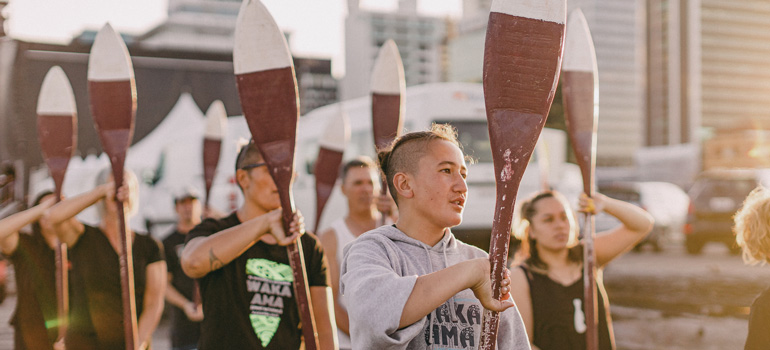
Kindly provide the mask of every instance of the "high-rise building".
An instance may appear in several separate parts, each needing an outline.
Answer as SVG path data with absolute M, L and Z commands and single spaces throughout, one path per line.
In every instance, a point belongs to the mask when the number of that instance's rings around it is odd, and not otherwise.
M 745 152 L 756 148 L 734 140 L 741 140 L 753 144 L 762 139 L 751 136 L 758 133 L 751 133 L 735 138 L 745 130 L 770 130 L 770 72 L 766 69 L 770 54 L 770 2 L 759 0 L 734 1 L 722 0 L 653 0 L 648 3 L 649 41 L 648 99 L 649 103 L 647 143 L 651 145 L 662 145 L 688 143 L 700 146 L 703 141 L 704 166 L 728 164 L 712 158 L 729 158 L 752 157 L 757 152 Z M 747 158 L 742 164 L 751 164 Z
M 370 91 L 369 83 L 372 68 L 379 49 L 386 40 L 392 39 L 396 42 L 402 59 L 407 86 L 443 81 L 444 52 L 443 48 L 447 30 L 447 23 L 444 19 L 424 16 L 417 13 L 416 0 L 399 0 L 398 11 L 391 13 L 360 10 L 358 0 L 348 0 L 348 16 L 345 23 L 346 72 L 341 84 L 340 93 L 343 100 L 368 95 Z
M 568 11 L 581 8 L 585 15 L 590 28 L 596 50 L 599 79 L 599 122 L 597 164 L 602 165 L 631 165 L 635 151 L 644 145 L 645 89 L 645 29 L 643 0 L 569 0 Z M 490 0 L 464 0 L 464 15 L 449 40 L 448 49 L 449 55 L 448 80 L 482 82 L 483 55 Z
M 236 21 L 242 0 L 169 0 L 168 20 L 141 37 L 137 44 L 145 49 L 184 52 L 190 52 L 190 57 L 205 58 L 231 62 Z M 337 101 L 337 80 L 331 76 L 331 61 L 327 59 L 303 58 L 294 57 L 294 62 L 300 100 L 300 113 L 303 115 L 311 110 Z M 290 34 L 285 34 L 288 42 Z

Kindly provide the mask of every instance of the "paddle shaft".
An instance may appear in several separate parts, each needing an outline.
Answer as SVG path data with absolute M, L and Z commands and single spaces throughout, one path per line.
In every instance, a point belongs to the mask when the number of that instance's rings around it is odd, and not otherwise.
M 597 117 L 596 113 L 595 78 L 593 72 L 576 72 L 564 71 L 562 77 L 562 90 L 565 108 L 567 127 L 570 138 L 583 179 L 584 194 L 593 197 L 594 191 L 595 156 L 596 152 L 596 127 Z M 582 232 L 582 240 L 584 247 L 584 310 L 586 321 L 586 338 L 587 350 L 598 350 L 598 328 L 596 288 L 596 271 L 594 243 L 595 233 L 594 219 L 593 214 L 586 213 Z
M 491 269 L 490 276 L 494 298 L 500 299 L 500 288 L 506 266 L 515 200 L 522 177 L 546 120 L 554 96 L 559 74 L 560 61 L 565 27 L 561 24 L 523 17 L 517 17 L 493 11 L 489 16 L 484 55 L 484 92 L 489 134 L 495 170 L 497 200 L 490 242 L 489 256 Z M 500 313 L 485 309 L 482 322 L 483 326 L 479 349 L 495 350 Z M 537 38 L 535 46 L 532 37 Z
M 76 118 L 74 114 L 70 116 L 60 115 L 62 116 L 38 115 L 38 133 L 42 152 L 55 186 L 54 192 L 57 202 L 61 200 L 64 179 L 70 158 L 73 154 L 76 142 Z M 58 324 L 57 341 L 63 340 L 67 329 L 69 310 L 68 279 L 68 264 L 67 247 L 57 239 L 55 241 L 55 284 L 57 300 L 57 310 Z
M 586 326 L 586 338 L 587 350 L 598 350 L 598 308 L 597 299 L 596 272 L 594 245 L 595 232 L 594 215 L 585 212 L 584 219 L 583 235 L 584 253 L 585 259 L 583 268 L 584 278 L 584 302 Z
M 312 308 L 312 303 L 305 273 L 306 269 L 305 265 L 303 249 L 301 239 L 297 239 L 295 242 L 287 246 L 287 250 L 294 279 L 293 284 L 302 322 L 302 331 L 306 350 L 315 350 L 319 348 L 315 321 Z M 289 226 L 293 219 L 295 212 L 293 202 L 290 191 L 281 191 L 280 195 L 283 211 L 283 216 L 284 232 L 289 233 Z M 310 324 L 306 324 L 309 320 Z
M 57 341 L 64 339 L 67 329 L 69 313 L 68 274 L 68 261 L 67 246 L 57 238 L 55 241 L 55 274 L 57 302 L 57 310 L 58 324 Z M 64 170 L 56 171 L 52 171 L 52 175 L 55 185 L 55 194 L 57 201 L 61 201 L 61 197 L 64 174 L 66 171 L 66 165 Z
M 115 199 L 117 206 L 121 249 L 119 258 L 123 311 L 123 321 L 126 350 L 135 350 L 138 341 L 136 309 L 135 297 L 134 272 L 132 247 L 133 239 L 129 237 L 130 231 L 127 225 L 124 203 L 118 199 L 117 192 L 119 188 L 123 186 L 124 182 L 124 159 L 119 159 L 112 163 L 114 183 L 115 183 Z

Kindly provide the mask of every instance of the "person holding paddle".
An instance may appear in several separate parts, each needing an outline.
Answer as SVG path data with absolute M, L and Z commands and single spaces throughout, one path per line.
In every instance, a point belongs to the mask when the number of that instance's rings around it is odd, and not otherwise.
M 296 214 L 288 232 L 284 232 L 279 194 L 262 156 L 253 141 L 241 149 L 236 160 L 236 180 L 245 197 L 241 208 L 221 220 L 207 219 L 188 233 L 187 242 L 181 256 L 182 268 L 188 276 L 198 279 L 202 298 L 204 315 L 199 346 L 199 350 L 222 349 L 301 349 L 303 340 L 298 307 L 292 286 L 293 277 L 286 246 L 301 238 L 307 270 L 307 276 L 320 345 L 323 350 L 336 348 L 335 339 L 336 328 L 333 323 L 332 298 L 327 277 L 327 267 L 323 249 L 314 235 L 304 234 L 304 223 L 300 214 Z
M 339 291 L 339 283 L 340 277 L 339 266 L 343 259 L 343 248 L 348 244 L 365 232 L 375 229 L 380 221 L 382 213 L 390 213 L 390 223 L 397 221 L 398 213 L 392 198 L 387 195 L 380 195 L 380 185 L 378 167 L 370 157 L 362 156 L 349 161 L 343 166 L 341 176 L 342 183 L 341 190 L 347 200 L 348 208 L 348 215 L 332 222 L 331 227 L 319 235 L 327 255 L 334 299 L 335 316 L 337 325 L 340 350 L 351 350 L 348 315 L 345 304 Z
M 165 298 L 168 303 L 172 305 L 171 312 L 171 340 L 172 350 L 189 350 L 196 349 L 200 334 L 200 323 L 204 317 L 201 305 L 195 302 L 194 293 L 195 286 L 193 280 L 184 274 L 182 270 L 179 257 L 183 248 L 188 232 L 201 223 L 203 211 L 198 192 L 193 187 L 184 187 L 174 195 L 174 208 L 177 215 L 177 223 L 173 230 L 163 241 L 168 271 L 168 285 L 166 289 Z
M 126 170 L 124 184 L 117 192 L 117 202 L 110 169 L 106 168 L 97 175 L 96 188 L 88 192 L 65 200 L 52 207 L 44 218 L 51 225 L 62 241 L 68 245 L 71 265 L 70 282 L 71 287 L 70 324 L 65 340 L 67 349 L 90 350 L 125 349 L 119 261 L 119 234 L 118 206 L 122 201 L 128 218 L 137 211 L 138 203 L 138 183 L 134 174 Z M 166 266 L 161 243 L 148 235 L 133 232 L 129 227 L 133 241 L 134 280 L 138 326 L 138 349 L 150 349 L 152 335 L 158 324 L 163 310 L 166 284 Z M 97 227 L 70 220 L 83 210 L 95 204 L 100 216 L 100 223 Z
M 55 282 L 55 250 L 58 239 L 50 229 L 44 229 L 39 222 L 46 210 L 56 203 L 55 195 L 50 191 L 45 191 L 38 195 L 32 206 L 28 209 L 0 220 L 0 246 L 3 254 L 9 258 L 14 265 L 17 289 L 17 303 L 11 322 L 14 328 L 14 350 L 37 349 L 61 349 L 64 343 L 56 344 L 58 335 L 57 327 L 47 327 L 48 322 L 54 322 L 57 317 L 57 304 Z M 29 224 L 33 225 L 31 234 L 24 234 L 19 231 Z
M 346 247 L 341 269 L 341 289 L 347 303 L 353 349 L 420 349 L 477 348 L 481 334 L 481 320 L 484 309 L 502 311 L 497 341 L 500 349 L 529 349 L 529 342 L 519 314 L 511 299 L 497 300 L 492 297 L 489 259 L 484 251 L 456 240 L 450 228 L 461 224 L 468 188 L 465 180 L 467 172 L 465 158 L 457 140 L 456 132 L 450 125 L 433 125 L 429 131 L 408 133 L 394 140 L 389 148 L 379 153 L 380 166 L 399 211 L 398 221 L 393 225 L 383 226 L 362 235 Z M 510 279 L 506 278 L 501 283 L 501 296 L 510 292 Z
M 735 224 L 734 229 L 737 244 L 743 249 L 743 259 L 746 264 L 765 264 L 770 263 L 770 228 L 767 223 L 770 216 L 770 191 L 763 187 L 759 187 L 752 191 L 746 198 L 740 210 L 736 213 L 734 218 Z M 770 288 L 760 294 L 751 305 L 748 328 L 748 333 L 744 348 L 746 350 L 757 350 L 770 348 L 770 335 L 767 330 L 770 326 Z
M 578 224 L 566 198 L 556 191 L 546 191 L 534 194 L 522 203 L 515 233 L 522 242 L 522 248 L 528 256 L 523 264 L 511 270 L 512 295 L 520 311 L 534 349 L 547 350 L 586 349 L 585 333 L 586 329 L 583 296 L 583 248 L 578 240 Z M 612 260 L 628 251 L 652 229 L 653 219 L 647 212 L 637 206 L 596 193 L 592 199 L 583 194 L 579 199 L 580 212 L 597 213 L 603 211 L 619 219 L 621 225 L 609 231 L 597 234 L 595 246 L 597 268 L 603 267 Z M 609 312 L 609 305 L 600 279 L 598 279 L 599 349 L 615 349 Z

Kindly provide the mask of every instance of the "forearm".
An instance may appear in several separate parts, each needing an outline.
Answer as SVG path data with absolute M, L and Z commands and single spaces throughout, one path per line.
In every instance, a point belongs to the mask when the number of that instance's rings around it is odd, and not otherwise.
M 179 308 L 184 310 L 186 305 L 193 302 L 189 300 L 171 285 L 167 284 L 165 295 L 165 300 L 171 304 Z
M 335 300 L 335 317 L 337 328 L 342 331 L 349 335 L 350 334 L 349 325 L 349 317 L 346 309 L 342 308 Z
M 160 300 L 146 303 L 145 304 L 143 311 L 138 320 L 138 344 L 140 344 L 140 349 L 147 349 L 147 347 L 151 343 L 152 335 L 159 323 L 163 309 L 163 303 L 161 298 Z
M 336 330 L 337 329 L 334 323 L 334 317 L 332 309 L 333 301 L 331 288 L 320 286 L 312 286 L 310 289 L 311 301 L 313 305 L 313 313 L 316 325 L 316 329 L 318 336 L 318 341 L 320 349 L 337 349 Z
M 46 209 L 39 206 L 37 206 L 9 216 L 1 220 L 0 221 L 0 240 L 3 240 L 9 236 L 16 233 L 27 225 L 39 220 Z
M 4 219 L 0 220 L 0 249 L 4 254 L 9 255 L 13 253 L 18 246 L 19 238 L 18 232 L 25 226 L 38 220 L 44 211 L 43 207 L 37 206 L 27 210 L 14 214 Z
M 200 278 L 212 271 L 221 268 L 239 256 L 267 232 L 267 224 L 261 216 L 207 237 L 194 238 L 186 244 L 181 256 L 181 264 L 184 272 L 191 278 Z
M 162 314 L 164 303 L 163 303 L 166 286 L 166 262 L 161 260 L 152 263 L 146 267 L 146 282 L 142 313 L 138 316 L 137 329 L 139 349 L 145 349 L 151 343 L 152 335 L 158 324 Z
M 402 311 L 399 323 L 399 328 L 403 328 L 416 322 L 437 308 L 453 296 L 461 291 L 472 287 L 478 278 L 478 274 L 484 272 L 475 265 L 474 260 L 469 260 L 429 274 L 418 277 L 411 293 Z
M 629 203 L 607 197 L 605 205 L 604 211 L 618 219 L 628 230 L 640 235 L 645 235 L 651 230 L 654 221 L 650 214 L 643 209 L 639 207 Z
M 75 216 L 87 208 L 105 197 L 109 188 L 105 184 L 92 190 L 74 197 L 62 201 L 50 208 L 50 209 L 46 215 L 48 222 L 55 227 Z

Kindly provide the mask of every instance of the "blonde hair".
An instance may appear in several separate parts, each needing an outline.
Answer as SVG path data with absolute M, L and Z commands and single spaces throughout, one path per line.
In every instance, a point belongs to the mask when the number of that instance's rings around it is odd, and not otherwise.
M 770 262 L 770 191 L 761 186 L 752 191 L 746 198 L 741 208 L 734 216 L 735 225 L 733 229 L 736 236 L 736 241 L 743 251 L 743 261 L 749 264 L 764 264 Z
M 124 182 L 129 188 L 129 196 L 133 196 L 129 202 L 130 206 L 126 208 L 125 214 L 127 218 L 132 217 L 138 212 L 139 198 L 139 183 L 135 174 L 130 170 L 126 169 L 124 172 Z M 112 179 L 112 171 L 111 167 L 105 167 L 97 174 L 95 182 L 96 187 L 103 185 Z M 104 217 L 106 210 L 103 200 L 95 203 L 95 207 L 99 215 L 100 219 Z

